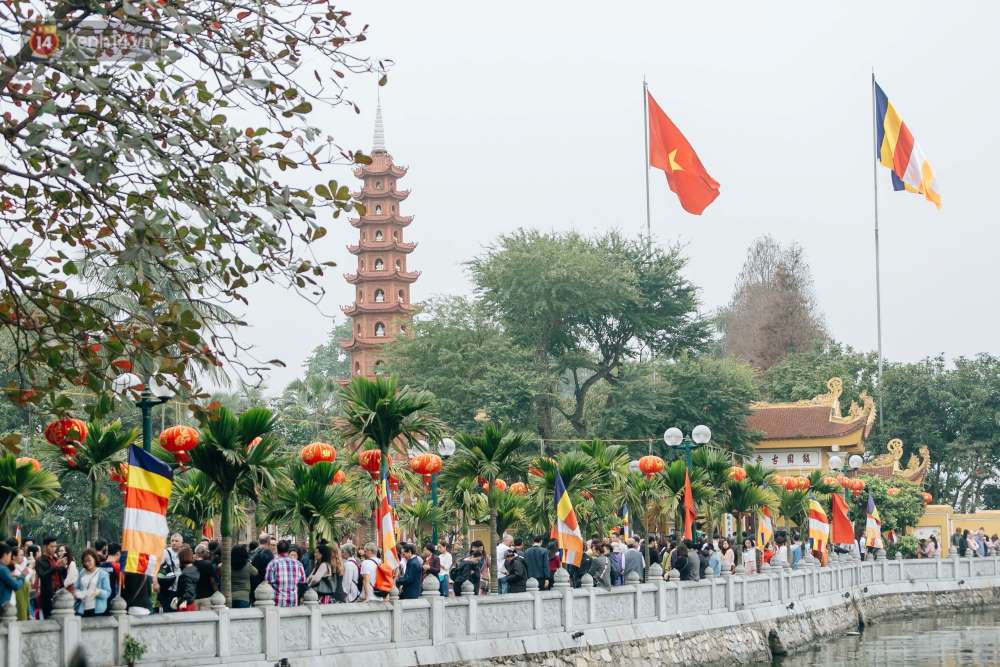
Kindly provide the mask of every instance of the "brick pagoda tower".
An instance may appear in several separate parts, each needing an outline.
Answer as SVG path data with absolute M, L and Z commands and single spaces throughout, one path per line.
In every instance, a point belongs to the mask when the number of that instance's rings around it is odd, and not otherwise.
M 398 336 L 407 335 L 412 313 L 410 286 L 419 276 L 419 272 L 407 272 L 407 258 L 417 244 L 404 242 L 403 229 L 410 225 L 413 216 L 400 216 L 399 206 L 409 195 L 409 190 L 397 191 L 397 181 L 407 173 L 407 169 L 395 165 L 391 155 L 386 151 L 382 113 L 379 104 L 376 114 L 371 164 L 356 168 L 354 174 L 363 181 L 362 190 L 351 194 L 366 207 L 363 215 L 350 221 L 359 231 L 359 244 L 347 246 L 350 253 L 357 256 L 357 273 L 344 274 L 347 282 L 356 286 L 355 303 L 341 308 L 353 321 L 353 339 L 340 344 L 349 354 L 352 375 L 373 377 L 379 372 L 384 353 L 384 345 Z

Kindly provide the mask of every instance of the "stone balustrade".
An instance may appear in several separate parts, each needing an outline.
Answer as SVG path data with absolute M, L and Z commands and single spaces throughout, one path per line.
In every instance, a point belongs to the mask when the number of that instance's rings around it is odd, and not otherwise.
M 436 580 L 425 581 L 421 599 L 321 605 L 311 591 L 297 608 L 276 608 L 270 587 L 265 583 L 255 592 L 259 602 L 250 609 L 228 609 L 219 595 L 209 611 L 143 616 L 126 615 L 122 601 L 114 601 L 111 616 L 85 619 L 74 615 L 69 593 L 58 593 L 52 618 L 42 621 L 13 621 L 9 607 L 0 614 L 0 654 L 8 667 L 54 667 L 67 665 L 77 648 L 84 648 L 90 667 L 122 665 L 127 635 L 147 646 L 139 666 L 235 664 L 256 667 L 270 667 L 285 657 L 295 667 L 327 665 L 422 665 L 483 659 L 490 645 L 517 640 L 518 650 L 529 653 L 572 647 L 577 637 L 596 628 L 612 635 L 615 627 L 659 622 L 657 628 L 698 617 L 768 608 L 781 609 L 808 606 L 810 600 L 866 594 L 869 586 L 892 592 L 909 584 L 956 587 L 1000 579 L 1000 558 L 859 561 L 834 556 L 827 568 L 808 563 L 795 570 L 779 565 L 754 576 L 726 575 L 695 582 L 678 582 L 655 565 L 649 569 L 648 583 L 631 583 L 606 591 L 586 576 L 583 587 L 573 590 L 565 576 L 557 577 L 554 590 L 539 592 L 537 582 L 529 580 L 526 593 L 499 596 L 440 598 Z

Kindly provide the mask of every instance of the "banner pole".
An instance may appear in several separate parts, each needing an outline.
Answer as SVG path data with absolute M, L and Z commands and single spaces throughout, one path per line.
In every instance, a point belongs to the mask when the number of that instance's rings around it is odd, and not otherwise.
M 643 110 L 644 120 L 643 124 L 644 130 L 644 164 L 645 186 L 645 206 L 646 222 L 647 244 L 650 248 L 652 243 L 651 234 L 651 211 L 650 194 L 649 171 L 649 134 L 648 111 L 648 101 L 647 82 L 643 76 Z
M 874 70 L 872 70 L 871 81 L 873 128 L 873 144 L 876 156 L 873 161 L 874 225 L 875 258 L 876 299 L 878 364 L 877 371 L 878 397 L 878 420 L 880 435 L 883 423 L 883 391 L 882 382 L 883 360 L 881 304 L 880 264 L 878 205 L 878 153 L 880 148 L 877 144 L 877 123 L 878 119 L 875 88 L 876 84 Z

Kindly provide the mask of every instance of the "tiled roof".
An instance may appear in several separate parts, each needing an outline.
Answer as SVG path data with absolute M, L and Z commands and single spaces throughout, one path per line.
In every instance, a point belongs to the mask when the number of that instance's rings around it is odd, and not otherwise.
M 753 408 L 746 421 L 748 430 L 763 433 L 762 440 L 774 440 L 819 437 L 833 437 L 844 436 L 864 428 L 866 421 L 866 415 L 860 415 L 854 420 L 847 423 L 839 423 L 831 420 L 831 407 L 821 405 L 807 405 L 802 406 L 764 407 Z

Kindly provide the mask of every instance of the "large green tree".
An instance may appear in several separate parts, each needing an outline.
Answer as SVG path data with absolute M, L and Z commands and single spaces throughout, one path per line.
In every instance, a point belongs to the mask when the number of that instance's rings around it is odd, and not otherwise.
M 817 340 L 810 349 L 799 352 L 792 352 L 767 369 L 761 376 L 761 386 L 763 397 L 771 401 L 793 401 L 809 399 L 826 391 L 826 382 L 834 376 L 843 379 L 844 387 L 841 399 L 845 407 L 852 401 L 859 401 L 859 395 L 863 390 L 874 397 L 877 390 L 877 354 L 873 352 L 863 352 L 834 341 Z
M 566 385 L 562 400 L 555 382 L 536 399 L 537 428 L 544 439 L 553 436 L 553 410 L 559 410 L 580 437 L 586 434 L 585 412 L 589 391 L 616 375 L 624 365 L 644 352 L 669 357 L 706 345 L 709 326 L 697 313 L 697 288 L 681 274 L 687 260 L 676 246 L 665 249 L 614 231 L 592 239 L 575 233 L 545 233 L 523 229 L 499 238 L 485 253 L 468 263 L 480 297 L 494 311 L 517 344 L 533 352 L 536 368 L 561 374 Z
M 16 379 L 4 388 L 18 402 L 44 401 L 59 411 L 71 406 L 58 392 L 69 382 L 97 391 L 107 390 L 117 371 L 109 362 L 122 359 L 183 384 L 191 383 L 191 364 L 241 366 L 248 376 L 262 373 L 261 364 L 248 358 L 230 319 L 191 303 L 247 304 L 252 284 L 271 281 L 317 299 L 328 262 L 313 256 L 309 244 L 327 234 L 326 220 L 355 207 L 347 187 L 323 179 L 312 189 L 308 176 L 290 177 L 298 169 L 321 171 L 325 164 L 366 162 L 369 158 L 336 145 L 328 126 L 330 107 L 353 104 L 346 95 L 351 73 L 381 73 L 383 65 L 354 55 L 352 47 L 366 36 L 349 24 L 350 13 L 325 0 L 262 0 L 247 6 L 234 0 L 144 3 L 110 3 L 45 0 L 0 3 L 0 21 L 12 35 L 42 17 L 62 31 L 64 48 L 46 57 L 33 57 L 28 41 L 8 40 L 0 67 L 0 127 L 4 148 L 0 164 L 0 222 L 7 232 L 0 241 L 0 325 L 14 340 Z M 115 60 L 113 55 L 74 51 L 68 36 L 96 23 L 120 34 L 141 35 L 154 46 L 146 59 Z M 108 270 L 133 268 L 132 277 L 118 284 L 115 303 L 78 279 L 83 258 L 93 256 Z

